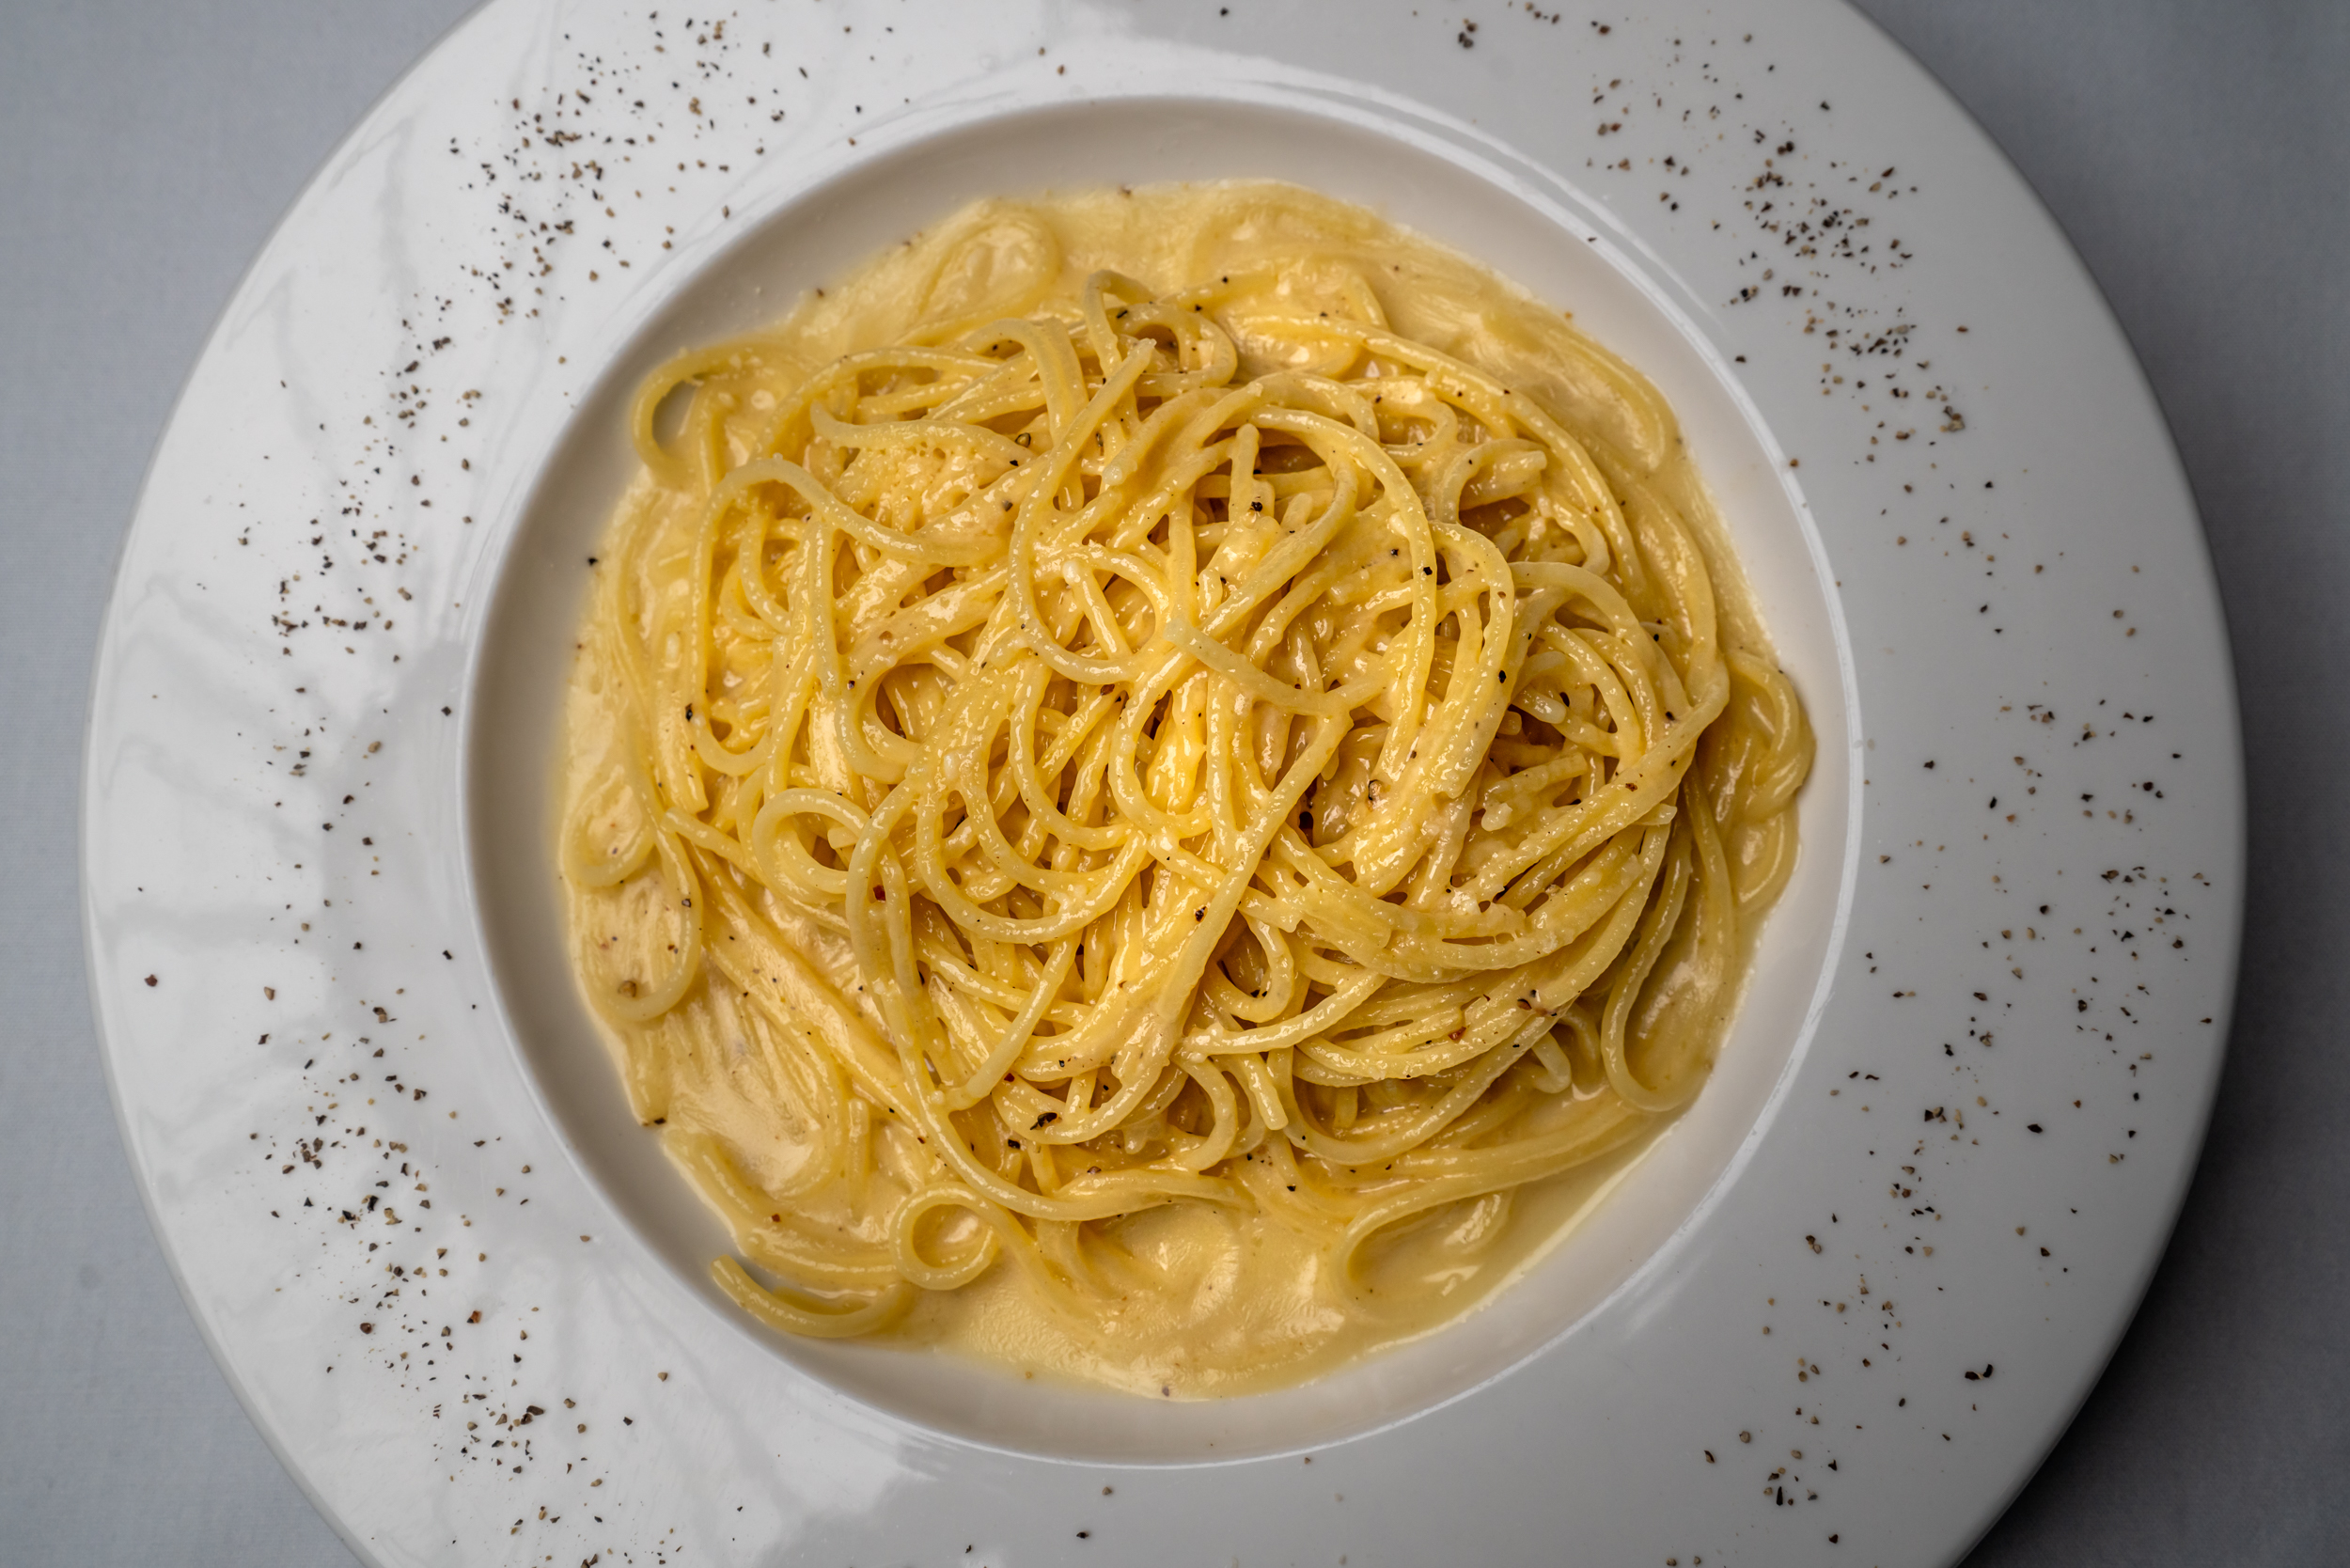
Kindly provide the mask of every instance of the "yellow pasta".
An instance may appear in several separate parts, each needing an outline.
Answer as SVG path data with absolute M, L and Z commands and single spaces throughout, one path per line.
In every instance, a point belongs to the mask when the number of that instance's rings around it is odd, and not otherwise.
M 562 863 L 578 978 L 615 1039 L 633 1103 L 736 1237 L 716 1277 L 745 1310 L 790 1332 L 940 1344 L 1159 1397 L 1229 1392 L 1298 1378 L 1451 1316 L 1490 1291 L 1703 1082 L 1735 1001 L 1755 927 L 1789 873 L 1810 739 L 1655 390 L 1554 312 L 1449 252 L 1355 209 L 1280 185 L 1238 183 L 979 204 L 807 301 L 776 328 L 680 356 L 644 383 L 631 418 L 643 470 L 610 525 L 569 702 Z

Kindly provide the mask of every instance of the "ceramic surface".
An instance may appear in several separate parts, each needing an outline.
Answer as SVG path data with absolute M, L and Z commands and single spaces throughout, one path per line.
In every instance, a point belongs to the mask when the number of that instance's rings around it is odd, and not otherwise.
M 608 1560 L 1331 1561 L 1950 1561 L 1994 1519 L 2073 1413 L 2136 1307 L 2190 1175 L 2220 1058 L 2240 901 L 2242 793 L 2227 651 L 2199 525 L 2158 415 L 2102 301 L 2020 179 L 1918 68 L 1849 11 L 1790 0 L 1723 20 L 1687 4 L 1621 21 L 1497 10 L 1473 26 L 1408 8 L 782 2 L 714 19 L 510 0 L 478 12 L 390 93 L 320 174 L 230 305 L 156 454 L 102 640 L 86 767 L 86 911 L 93 988 L 132 1157 L 191 1306 L 259 1425 L 360 1555 L 376 1563 Z M 1823 739 L 1798 871 L 1716 1078 L 1656 1149 L 1530 1276 L 1453 1328 L 1285 1396 L 1156 1406 L 869 1347 L 789 1344 L 746 1325 L 702 1281 L 717 1231 L 630 1122 L 553 949 L 546 778 L 552 704 L 595 532 L 623 471 L 612 413 L 633 374 L 671 348 L 780 312 L 796 291 L 970 196 L 1087 183 L 1278 175 L 1372 204 L 1518 278 L 1653 376 L 1674 402 Z

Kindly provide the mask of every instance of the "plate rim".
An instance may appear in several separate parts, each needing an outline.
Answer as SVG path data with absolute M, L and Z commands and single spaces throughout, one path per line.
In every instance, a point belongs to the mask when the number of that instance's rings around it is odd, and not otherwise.
M 221 308 L 157 436 L 115 565 L 85 707 L 82 788 L 77 798 L 85 968 L 116 1116 L 146 1210 L 174 1280 L 215 1360 L 263 1436 L 312 1502 L 362 1558 L 379 1561 L 315 1487 L 307 1469 L 294 1463 L 274 1422 L 266 1418 L 195 1292 L 161 1208 L 155 1170 L 132 1121 L 132 1093 L 125 1084 L 121 1023 L 98 964 L 105 935 L 93 858 L 96 818 L 102 814 L 99 759 L 101 710 L 119 639 L 133 542 L 151 510 L 164 442 L 182 420 L 203 368 L 215 358 L 227 324 L 265 263 L 305 213 L 326 172 L 339 164 L 388 105 L 484 17 L 518 12 L 527 0 L 476 9 L 448 29 L 382 93 L 320 164 L 265 241 L 252 267 Z M 1950 1554 L 1953 1560 L 1988 1529 L 2051 1452 L 2125 1336 L 2167 1249 L 2196 1171 L 2227 1058 L 2225 1027 L 2209 1051 L 2182 1158 L 2156 1206 L 2163 1217 L 2136 1255 L 2135 1277 L 2104 1328 L 2100 1353 L 2079 1363 L 2061 1418 L 2047 1426 L 2029 1464 L 2011 1467 L 2012 1483 L 1980 1512 L 1980 1526 Z M 1977 159 L 1986 148 L 2052 234 L 2123 353 L 2168 461 L 2168 479 L 2191 516 L 2201 516 L 2166 416 L 2112 307 L 2059 223 L 2005 152 L 1931 73 L 1919 67 L 1950 111 L 1973 133 Z M 2199 593 L 2217 626 L 2223 702 L 2215 717 L 2226 729 L 2225 771 L 2234 808 L 2229 826 L 2234 866 L 2246 864 L 2248 826 L 2244 790 L 2241 703 L 2207 535 L 2198 534 Z M 2222 893 L 2228 937 L 2217 1006 L 2231 1009 L 2238 982 L 2245 888 L 2239 874 Z M 1906 51 L 1863 12 L 1839 8 L 1867 23 L 1877 42 L 1909 60 Z M 1864 802 L 1856 795 L 1849 820 L 1857 836 Z M 1806 507 L 1807 531 L 1816 547 L 1825 548 Z M 1848 679 L 1848 702 L 1858 706 L 1857 684 Z M 1865 722 L 1855 733 L 1855 745 L 1871 730 Z

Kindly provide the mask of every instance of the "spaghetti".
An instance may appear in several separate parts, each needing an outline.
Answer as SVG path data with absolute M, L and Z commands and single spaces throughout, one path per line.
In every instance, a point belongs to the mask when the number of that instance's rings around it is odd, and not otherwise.
M 1618 1162 L 1703 1082 L 1736 994 L 1752 929 L 1789 874 L 1810 732 L 1722 555 L 1667 407 L 1641 378 L 1523 294 L 1365 213 L 1283 186 L 1231 184 L 976 207 L 768 331 L 678 357 L 642 384 L 632 416 L 643 470 L 611 525 L 572 695 L 562 860 L 578 975 L 617 1040 L 633 1102 L 734 1233 L 716 1278 L 747 1311 L 799 1335 L 901 1334 L 1158 1393 L 1215 1391 L 1296 1376 L 1459 1309 L 1503 1276 L 1512 1200 L 1565 1173 Z

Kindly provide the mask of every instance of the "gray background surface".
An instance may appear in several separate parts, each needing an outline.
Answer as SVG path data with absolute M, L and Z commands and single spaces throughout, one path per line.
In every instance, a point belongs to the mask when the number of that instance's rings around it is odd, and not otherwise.
M 1991 131 L 2055 212 L 2118 310 L 2170 419 L 2212 540 L 2244 692 L 2252 883 L 2232 1053 L 2200 1173 L 2143 1310 L 2077 1421 L 1970 1564 L 2298 1564 L 2350 1560 L 2350 1340 L 2338 1329 L 2350 1267 L 2350 1140 L 2338 1128 L 2350 1077 L 2342 1039 L 2350 953 L 2342 773 L 2350 699 L 2350 5 L 2316 0 L 1864 0 L 1863 8 L 1923 60 Z M 144 461 L 212 321 L 254 252 L 334 143 L 466 7 L 462 0 L 227 0 L 201 8 L 149 0 L 0 0 L 0 1560 L 18 1564 L 345 1564 L 352 1560 L 242 1414 L 173 1289 L 123 1159 L 89 1017 L 78 932 L 76 791 L 91 651 Z

